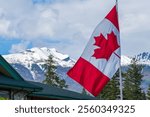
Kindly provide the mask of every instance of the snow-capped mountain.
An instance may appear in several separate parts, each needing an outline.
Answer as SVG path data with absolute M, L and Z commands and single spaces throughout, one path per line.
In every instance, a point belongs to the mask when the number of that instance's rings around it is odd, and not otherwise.
M 57 71 L 55 71 L 59 74 L 60 78 L 65 79 L 68 85 L 70 90 L 81 91 L 81 87 L 74 81 L 67 76 L 66 73 L 75 63 L 75 60 L 74 60 L 68 56 L 70 55 L 63 54 L 59 52 L 54 48 L 48 48 L 45 47 L 41 48 L 34 48 L 28 49 L 22 52 L 16 53 L 15 54 L 3 55 L 4 58 L 21 74 L 24 79 L 32 81 L 42 82 L 45 78 L 44 72 L 44 68 L 45 60 L 47 60 L 49 55 L 52 55 L 56 65 L 57 65 Z M 143 72 L 144 76 L 145 83 L 146 85 L 150 84 L 150 53 L 146 52 L 144 52 L 136 56 L 135 57 L 140 61 L 137 63 L 145 65 Z M 125 55 L 121 56 L 121 65 L 124 66 L 131 64 L 132 57 L 124 56 Z M 146 84 L 147 83 L 149 84 Z
M 144 52 L 142 53 L 141 53 L 135 56 L 134 57 L 135 58 L 138 60 L 138 64 L 146 65 L 150 66 L 150 53 L 148 52 Z M 121 65 L 123 66 L 131 64 L 131 62 L 133 57 L 132 57 L 122 55 L 121 58 Z
M 148 52 L 145 52 L 141 53 L 136 56 L 137 60 L 139 60 L 141 64 L 148 65 L 150 66 L 150 53 Z
M 45 47 L 41 48 L 36 48 L 28 49 L 25 51 L 19 53 L 6 55 L 3 56 L 8 62 L 13 64 L 14 63 L 19 63 L 26 66 L 27 68 L 31 67 L 32 64 L 37 63 L 40 67 L 40 65 L 44 64 L 45 60 L 47 60 L 49 55 L 52 55 L 53 56 L 53 60 L 54 60 L 57 66 L 67 67 L 71 67 L 75 63 L 74 60 L 69 57 L 69 55 L 64 54 L 57 52 L 58 51 L 54 48 L 48 48 Z
M 28 49 L 22 52 L 16 53 L 15 54 L 3 55 L 3 56 L 18 72 L 25 80 L 31 81 L 42 82 L 45 78 L 45 73 L 44 68 L 45 60 L 47 60 L 49 55 L 52 55 L 53 57 L 53 59 L 57 67 L 57 71 L 56 71 L 63 80 L 64 78 L 69 86 L 70 86 L 69 89 L 72 90 L 76 89 L 77 90 L 81 90 L 81 87 L 75 82 L 69 78 L 68 77 L 66 74 L 66 73 L 70 68 L 71 67 L 75 64 L 75 60 L 71 59 L 68 54 L 63 54 L 59 52 L 54 48 L 48 48 L 44 47 L 42 48 L 34 48 Z
M 122 55 L 121 58 L 121 65 L 124 66 L 129 65 L 131 62 L 132 58 L 128 57 L 129 56 Z

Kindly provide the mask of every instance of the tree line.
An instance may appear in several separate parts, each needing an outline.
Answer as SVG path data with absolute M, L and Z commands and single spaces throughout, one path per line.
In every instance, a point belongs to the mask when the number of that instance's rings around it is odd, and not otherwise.
M 126 100 L 143 100 L 150 99 L 150 85 L 147 92 L 142 89 L 141 85 L 143 76 L 142 71 L 144 67 L 144 66 L 138 64 L 138 61 L 134 58 L 133 58 L 130 65 L 127 66 L 127 70 L 126 70 L 122 73 L 123 85 L 122 90 L 123 88 L 123 99 Z M 99 95 L 97 98 L 104 100 L 119 100 L 120 98 L 120 89 L 119 76 L 119 72 L 116 72 L 116 73 L 109 83 L 106 86 L 103 90 Z
M 138 64 L 138 61 L 134 58 L 133 58 L 130 65 L 127 66 L 127 70 L 124 70 L 124 72 L 122 72 L 123 85 L 122 90 L 123 88 L 123 99 L 126 100 L 146 100 L 146 99 L 150 100 L 150 85 L 147 92 L 142 89 L 141 85 L 143 76 L 142 73 L 143 66 Z M 53 57 L 51 54 L 45 62 L 46 63 L 44 67 L 46 71 L 45 73 L 46 79 L 42 82 L 51 86 L 52 86 L 60 88 L 66 88 L 69 86 L 65 83 L 67 82 L 63 79 L 60 79 L 56 72 L 57 66 L 56 68 L 54 61 L 53 62 Z M 120 98 L 120 90 L 119 75 L 119 71 L 117 71 L 115 75 L 113 77 L 104 88 L 102 92 L 97 96 L 98 99 L 105 100 L 119 100 Z M 85 95 L 86 94 L 88 94 L 84 88 L 81 93 Z

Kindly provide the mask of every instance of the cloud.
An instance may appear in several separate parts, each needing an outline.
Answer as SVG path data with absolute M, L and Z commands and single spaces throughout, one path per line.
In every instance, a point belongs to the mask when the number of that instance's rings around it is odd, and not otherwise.
M 65 53 L 69 54 L 76 58 L 79 57 L 83 50 L 93 31 L 96 26 L 105 16 L 108 13 L 115 3 L 115 1 L 111 0 L 51 0 L 33 0 L 33 2 L 30 0 L 10 0 L 8 3 L 8 0 L 0 0 L 0 36 L 9 39 L 16 38 L 22 40 L 20 41 L 28 43 L 23 47 L 23 44 L 17 45 L 13 45 L 10 52 L 15 52 L 14 48 L 26 48 L 29 42 L 33 44 L 32 45 L 40 47 L 41 46 L 54 47 L 60 50 Z M 131 53 L 132 48 L 127 48 L 126 45 L 130 45 L 130 43 L 134 44 L 136 41 L 140 43 L 142 41 L 144 45 L 144 43 L 147 39 L 148 33 L 150 29 L 150 22 L 149 17 L 150 11 L 148 6 L 149 2 L 148 0 L 140 1 L 133 0 L 129 3 L 125 0 L 120 0 L 119 3 L 119 12 L 121 32 L 122 52 L 125 54 Z M 141 44 L 140 47 L 148 50 L 150 49 L 149 45 L 144 47 Z M 140 35 L 144 35 L 143 36 L 141 41 Z M 136 48 L 138 52 L 141 50 Z M 52 43 L 57 42 L 59 43 Z
M 136 2 L 136 0 L 132 0 L 130 3 L 130 4 L 120 5 L 121 13 L 120 12 L 121 20 L 121 25 L 122 23 L 121 28 L 122 28 L 124 33 L 140 32 L 142 31 L 149 30 L 150 30 L 150 27 L 146 25 L 149 23 L 150 23 L 149 19 L 150 17 L 148 14 L 150 13 L 149 7 L 150 6 L 146 5 L 150 3 L 148 0 L 140 1 Z M 141 31 L 141 27 L 144 27 L 146 28 L 143 28 Z M 124 1 L 123 3 L 125 3 Z
M 150 2 L 147 0 L 142 1 L 138 1 L 138 2 L 135 0 L 130 1 L 130 3 L 126 3 L 128 2 L 124 0 L 122 1 L 120 1 L 119 9 L 120 11 L 120 15 L 119 13 L 120 18 L 121 36 L 122 53 L 128 55 L 134 55 L 144 51 L 150 51 L 150 46 L 147 44 L 150 43 L 149 39 L 150 35 L 148 32 L 150 31 L 150 18 L 149 14 L 150 14 L 149 6 Z
M 26 42 L 22 41 L 21 43 L 17 44 L 13 44 L 9 52 L 12 53 L 22 52 L 22 51 L 26 50 L 29 44 L 29 42 L 25 41 Z

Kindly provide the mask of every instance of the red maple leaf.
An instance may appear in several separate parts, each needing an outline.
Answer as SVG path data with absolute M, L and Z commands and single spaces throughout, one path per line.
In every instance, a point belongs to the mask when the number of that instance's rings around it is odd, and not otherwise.
M 107 35 L 107 39 L 108 38 L 107 40 L 103 35 L 104 34 L 100 34 L 100 36 L 94 37 L 95 41 L 94 45 L 100 47 L 94 50 L 94 53 L 95 54 L 91 55 L 97 59 L 103 58 L 107 60 L 108 61 L 113 52 L 119 48 L 120 46 L 118 44 L 116 35 L 112 32 L 111 33 Z

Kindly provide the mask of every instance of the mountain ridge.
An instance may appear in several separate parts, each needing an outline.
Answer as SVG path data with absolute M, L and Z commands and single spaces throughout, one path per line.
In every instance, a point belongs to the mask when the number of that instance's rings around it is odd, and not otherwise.
M 55 60 L 56 65 L 59 65 L 63 67 L 71 67 L 75 64 L 76 60 L 75 60 L 68 55 L 67 54 L 63 54 L 59 52 L 54 48 L 50 48 L 44 47 L 40 48 L 34 47 L 35 48 L 28 49 L 24 51 L 17 53 L 13 54 L 3 55 L 4 58 L 10 63 L 30 63 L 30 62 L 34 63 L 38 63 L 42 62 L 46 60 L 50 54 L 54 57 L 54 62 Z M 141 53 L 135 56 L 135 58 L 137 58 L 139 64 L 143 64 L 150 65 L 150 53 L 148 52 L 145 52 Z M 121 58 L 121 65 L 127 65 L 131 64 L 131 61 L 133 57 L 122 55 Z
M 6 55 L 3 55 L 3 56 L 19 73 L 25 80 L 40 82 L 42 82 L 45 78 L 45 72 L 44 68 L 45 60 L 47 60 L 49 55 L 53 55 L 53 59 L 57 67 L 56 73 L 57 72 L 60 78 L 65 79 L 67 83 L 70 87 L 68 88 L 71 90 L 78 91 L 80 92 L 82 88 L 81 87 L 80 85 L 71 79 L 66 75 L 66 72 L 74 65 L 76 61 L 66 54 L 63 54 L 59 52 L 54 48 L 48 48 L 44 47 L 40 48 L 35 47 L 35 48 L 28 49 L 24 51 L 18 53 Z M 134 57 L 137 58 L 138 62 L 138 64 L 146 65 L 145 70 L 147 72 L 143 73 L 146 74 L 144 79 L 146 80 L 144 81 L 150 82 L 150 53 L 146 52 L 143 52 Z M 127 66 L 130 64 L 131 64 L 132 57 L 131 57 L 123 55 L 121 57 L 121 65 L 123 66 Z

